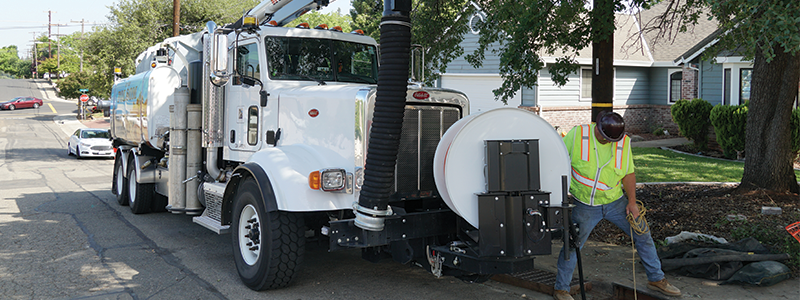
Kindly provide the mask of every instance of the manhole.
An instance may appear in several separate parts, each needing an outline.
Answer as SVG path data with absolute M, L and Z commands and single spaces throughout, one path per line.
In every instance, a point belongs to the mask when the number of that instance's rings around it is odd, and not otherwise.
M 492 280 L 540 292 L 551 296 L 554 292 L 554 286 L 556 279 L 556 273 L 535 269 L 534 270 L 511 274 L 500 274 L 492 276 Z M 578 279 L 573 279 L 570 283 L 570 294 L 576 294 L 580 292 L 580 285 Z M 590 291 L 592 287 L 592 283 L 585 280 L 584 285 L 586 292 Z

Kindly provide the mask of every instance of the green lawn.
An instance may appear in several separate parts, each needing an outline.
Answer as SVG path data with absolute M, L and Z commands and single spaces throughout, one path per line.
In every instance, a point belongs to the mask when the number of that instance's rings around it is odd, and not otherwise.
M 655 148 L 632 148 L 637 182 L 739 182 L 742 177 L 744 164 L 739 162 L 698 157 Z M 800 179 L 800 171 L 795 171 L 796 176 Z

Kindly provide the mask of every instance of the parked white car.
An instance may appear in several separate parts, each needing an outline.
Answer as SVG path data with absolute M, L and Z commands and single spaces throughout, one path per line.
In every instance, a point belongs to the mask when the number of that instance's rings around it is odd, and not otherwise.
M 109 130 L 105 129 L 99 129 L 86 128 L 76 130 L 70 138 L 68 144 L 68 155 L 75 155 L 79 158 L 88 157 L 103 157 L 114 158 L 114 148 L 113 148 Z

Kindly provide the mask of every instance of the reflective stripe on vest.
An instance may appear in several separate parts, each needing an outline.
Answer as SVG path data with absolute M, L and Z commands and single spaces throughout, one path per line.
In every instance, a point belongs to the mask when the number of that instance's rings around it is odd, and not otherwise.
M 572 169 L 572 177 L 578 182 L 590 188 L 594 188 L 595 181 L 589 178 L 585 177 L 579 173 L 573 167 Z M 596 188 L 599 190 L 606 191 L 607 191 L 611 189 L 608 185 L 598 180 Z
M 590 154 L 591 150 L 590 143 L 591 125 L 581 125 L 581 160 L 588 162 L 590 161 Z M 624 154 L 625 138 L 624 138 L 619 142 L 614 142 L 612 147 L 616 150 L 615 153 L 615 168 L 622 169 L 623 159 Z
M 581 148 L 581 159 L 584 161 L 588 162 L 590 157 L 589 155 L 591 150 L 590 147 L 590 137 L 591 129 L 590 125 L 581 125 L 581 144 L 580 142 Z
M 625 136 L 623 136 L 623 139 L 619 142 L 615 142 L 614 145 L 616 150 L 615 159 L 615 166 L 617 169 L 621 169 L 622 167 L 624 151 L 623 151 L 625 144 Z

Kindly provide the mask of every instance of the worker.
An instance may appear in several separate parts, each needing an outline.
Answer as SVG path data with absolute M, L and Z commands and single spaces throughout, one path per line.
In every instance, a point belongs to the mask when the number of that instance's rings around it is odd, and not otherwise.
M 578 225 L 578 231 L 576 239 L 577 247 L 583 247 L 594 227 L 604 218 L 611 222 L 632 238 L 646 271 L 648 282 L 647 287 L 669 296 L 681 296 L 680 290 L 666 281 L 654 243 L 649 231 L 641 234 L 635 232 L 631 234 L 631 225 L 625 217 L 630 214 L 637 222 L 640 214 L 636 199 L 635 188 L 636 182 L 630 146 L 630 138 L 624 134 L 625 126 L 623 119 L 618 113 L 603 111 L 598 116 L 596 123 L 574 127 L 563 138 L 571 158 L 571 173 L 570 194 L 578 201 L 573 201 L 575 205 L 572 211 L 572 221 Z M 568 292 L 577 260 L 575 249 L 566 254 L 563 246 L 557 262 L 557 276 L 555 285 L 554 300 L 569 300 L 573 299 Z

